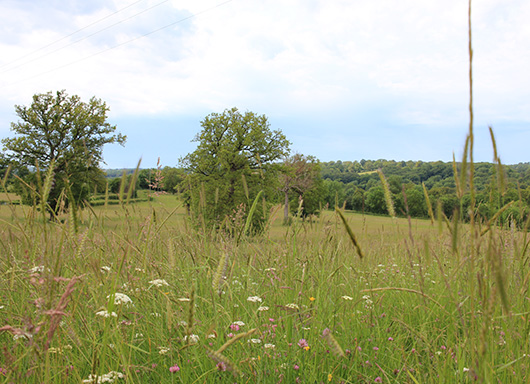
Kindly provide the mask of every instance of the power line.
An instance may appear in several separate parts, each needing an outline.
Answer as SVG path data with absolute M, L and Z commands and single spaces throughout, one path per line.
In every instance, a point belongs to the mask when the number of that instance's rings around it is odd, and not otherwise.
M 38 74 L 31 77 L 26 78 L 8 85 L 14 85 L 39 77 L 56 71 L 78 63 L 89 59 L 93 57 L 104 53 L 135 41 L 148 36 L 175 25 L 183 22 L 197 17 L 203 14 L 225 5 L 234 0 L 228 0 L 223 2 L 199 12 L 186 17 L 149 32 L 142 35 L 118 44 L 114 46 L 98 52 L 80 59 L 44 72 Z
M 165 0 L 155 5 L 143 10 L 142 11 L 124 19 L 108 26 L 93 33 L 88 35 L 62 47 L 56 49 L 39 56 L 17 66 L 1 71 L 0 73 L 6 73 L 24 66 L 45 57 L 64 49 L 76 44 L 91 37 L 111 28 L 122 23 L 131 19 L 152 9 L 157 7 L 171 0 Z M 59 41 L 63 40 L 64 38 L 60 40 Z M 71 36 L 72 34 L 68 35 Z
M 57 40 L 39 48 L 10 62 L 0 65 L 0 69 L 1 68 L 8 66 L 21 60 L 36 53 L 41 51 L 62 41 L 96 24 L 100 23 L 100 22 L 109 18 L 140 2 L 144 1 L 146 0 L 139 0 L 135 2 L 108 15 L 73 32 Z

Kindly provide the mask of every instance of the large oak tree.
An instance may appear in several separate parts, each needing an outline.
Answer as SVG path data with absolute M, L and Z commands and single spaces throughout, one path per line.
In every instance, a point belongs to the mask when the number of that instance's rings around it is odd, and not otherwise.
M 278 180 L 279 164 L 276 162 L 289 153 L 289 142 L 280 130 L 272 130 L 266 116 L 250 112 L 240 113 L 237 108 L 225 110 L 222 114 L 212 113 L 201 122 L 202 131 L 193 139 L 198 143 L 197 149 L 180 160 L 181 164 L 186 170 L 189 176 L 186 182 L 190 187 L 190 203 L 193 213 L 200 215 L 210 223 L 218 224 L 224 220 L 227 215 L 235 215 L 239 209 L 248 213 L 249 206 L 260 190 L 264 191 L 265 198 L 270 197 L 275 193 Z M 261 212 L 262 217 L 266 212 Z
M 127 138 L 119 133 L 115 133 L 116 127 L 107 122 L 107 114 L 109 110 L 105 102 L 93 97 L 87 102 L 82 102 L 79 96 L 68 96 L 64 90 L 54 93 L 35 94 L 30 107 L 15 105 L 15 112 L 20 120 L 10 125 L 15 137 L 4 138 L 2 142 L 8 158 L 18 166 L 33 169 L 47 170 L 53 161 L 54 183 L 50 192 L 48 202 L 51 208 L 55 210 L 60 195 L 67 185 L 69 190 L 68 195 L 78 201 L 86 198 L 92 183 L 101 176 L 100 164 L 103 160 L 102 153 L 104 145 L 114 143 L 124 144 Z

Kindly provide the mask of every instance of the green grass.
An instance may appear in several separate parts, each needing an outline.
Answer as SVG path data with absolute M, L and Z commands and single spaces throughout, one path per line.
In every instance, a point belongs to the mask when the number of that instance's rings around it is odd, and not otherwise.
M 0 207 L 2 257 L 0 263 L 0 342 L 0 383 L 79 383 L 91 374 L 123 373 L 124 378 L 116 381 L 134 383 L 275 382 L 394 383 L 485 382 L 528 382 L 529 311 L 527 257 L 524 234 L 514 230 L 495 228 L 470 242 L 470 228 L 462 225 L 455 239 L 444 223 L 442 229 L 426 220 L 395 219 L 346 213 L 346 218 L 365 256 L 360 260 L 339 217 L 331 211 L 312 222 L 295 221 L 291 227 L 281 226 L 281 209 L 265 234 L 256 238 L 245 238 L 239 243 L 227 236 L 200 233 L 188 223 L 185 211 L 174 196 L 163 195 L 151 201 L 125 206 L 96 207 L 80 212 L 78 234 L 65 216 L 63 223 L 42 222 L 40 215 L 33 219 L 27 207 Z M 228 255 L 219 293 L 212 285 L 222 255 Z M 133 303 L 115 305 L 111 299 L 114 292 L 126 294 Z M 219 355 L 215 353 L 228 339 L 255 329 L 226 347 Z M 500 293 L 505 290 L 510 310 L 504 309 Z M 104 310 L 117 315 L 106 318 L 95 314 Z M 168 283 L 158 287 L 149 282 L 159 279 Z M 65 291 L 74 277 L 73 290 Z M 258 296 L 261 303 L 246 300 Z M 327 328 L 332 336 L 322 337 Z M 15 340 L 15 333 L 26 335 Z M 42 272 L 31 270 L 41 266 Z

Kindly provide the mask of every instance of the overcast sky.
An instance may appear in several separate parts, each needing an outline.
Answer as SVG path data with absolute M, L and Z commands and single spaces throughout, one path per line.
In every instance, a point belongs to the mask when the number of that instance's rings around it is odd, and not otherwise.
M 76 94 L 86 101 L 94 95 L 110 106 L 109 121 L 129 138 L 125 147 L 107 146 L 103 154 L 109 168 L 134 167 L 141 157 L 143 167 L 155 167 L 159 156 L 163 165 L 176 166 L 179 158 L 196 148 L 191 141 L 200 130 L 200 121 L 208 114 L 234 107 L 267 115 L 273 129 L 281 129 L 292 143 L 291 151 L 315 156 L 322 161 L 374 159 L 448 161 L 461 155 L 469 122 L 468 43 L 467 4 L 465 0 L 104 0 L 0 0 L 0 137 L 10 136 L 10 123 L 17 120 L 13 105 L 30 105 L 33 94 L 64 89 L 70 95 Z M 475 161 L 492 161 L 488 125 L 493 126 L 501 159 L 506 164 L 530 161 L 530 0 L 474 0 L 472 14 L 474 58 Z

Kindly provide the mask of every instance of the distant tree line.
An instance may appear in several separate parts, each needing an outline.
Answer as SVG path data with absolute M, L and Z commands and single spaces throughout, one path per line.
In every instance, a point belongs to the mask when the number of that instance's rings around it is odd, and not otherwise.
M 204 228 L 238 227 L 243 224 L 246 232 L 252 219 L 252 231 L 257 232 L 263 229 L 273 205 L 283 204 L 283 221 L 288 224 L 292 216 L 305 217 L 318 214 L 322 209 L 339 207 L 363 213 L 386 214 L 389 194 L 396 214 L 404 216 L 425 217 L 434 210 L 449 219 L 455 215 L 464 220 L 468 219 L 470 206 L 475 208 L 474 215 L 485 220 L 492 219 L 501 208 L 500 221 L 515 220 L 520 226 L 527 220 L 530 203 L 530 163 L 508 164 L 474 163 L 474 205 L 466 184 L 467 178 L 455 178 L 455 171 L 465 175 L 470 171 L 459 164 L 439 162 L 375 160 L 319 162 L 314 156 L 290 153 L 290 143 L 280 129 L 271 129 L 267 116 L 249 112 L 241 113 L 235 108 L 207 115 L 201 123 L 201 129 L 194 139 L 198 144 L 196 150 L 180 159 L 178 167 L 162 166 L 150 169 L 101 170 L 103 145 L 116 143 L 123 145 L 127 139 L 107 121 L 108 106 L 94 97 L 83 103 L 78 96 L 68 96 L 65 91 L 34 95 L 31 106 L 14 106 L 18 121 L 11 124 L 13 136 L 2 139 L 3 148 L 0 154 L 0 176 L 4 178 L 9 169 L 14 177 L 4 180 L 6 190 L 18 193 L 23 204 L 38 204 L 53 217 L 59 212 L 94 199 L 100 194 L 126 192 L 128 197 L 135 197 L 137 190 L 144 189 L 155 195 L 161 193 L 177 194 L 196 223 L 202 222 Z M 122 200 L 123 196 L 111 196 Z
M 428 217 L 428 211 L 424 188 L 428 193 L 429 200 L 434 209 L 439 203 L 442 212 L 449 218 L 457 211 L 466 220 L 471 199 L 469 192 L 458 198 L 456 188 L 453 163 L 413 161 L 373 160 L 325 162 L 320 164 L 322 171 L 321 175 L 327 192 L 325 203 L 331 206 L 337 204 L 353 211 L 380 214 L 385 214 L 387 211 L 383 188 L 377 170 L 381 170 L 388 181 L 397 214 L 419 217 Z M 530 203 L 530 163 L 522 163 L 502 166 L 500 176 L 498 164 L 484 163 L 474 163 L 474 185 L 476 192 L 476 202 L 477 212 L 483 219 L 489 219 L 502 207 L 512 202 L 511 206 L 503 212 L 502 219 L 514 218 L 520 225 L 527 219 Z M 457 173 L 462 165 L 456 163 Z

